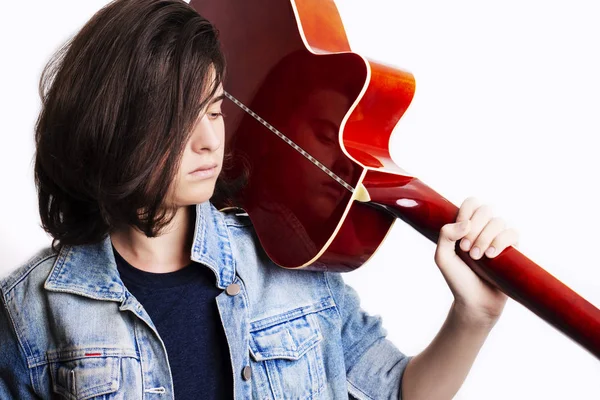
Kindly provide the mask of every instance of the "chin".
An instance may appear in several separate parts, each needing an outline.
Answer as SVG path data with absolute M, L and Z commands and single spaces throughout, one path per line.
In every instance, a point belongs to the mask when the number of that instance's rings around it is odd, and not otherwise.
M 189 193 L 185 195 L 179 197 L 180 201 L 178 203 L 182 205 L 193 205 L 203 203 L 209 200 L 213 196 L 214 190 L 209 191 L 204 191 L 201 193 Z

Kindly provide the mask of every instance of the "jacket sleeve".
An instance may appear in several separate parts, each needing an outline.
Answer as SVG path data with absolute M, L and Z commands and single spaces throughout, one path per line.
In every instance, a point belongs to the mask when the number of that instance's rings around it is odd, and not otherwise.
M 8 313 L 3 293 L 0 290 L 0 399 L 5 400 L 20 400 L 39 399 L 40 397 L 36 395 L 31 384 L 30 373 L 25 357 L 15 332 L 14 326 Z
M 404 354 L 386 337 L 387 331 L 383 328 L 381 316 L 368 314 L 360 306 L 360 299 L 355 289 L 345 283 L 340 273 L 326 272 L 327 279 L 342 320 L 341 335 L 349 394 L 358 400 L 369 399 L 388 399 L 401 400 L 401 385 L 403 374 L 408 363 L 412 357 Z

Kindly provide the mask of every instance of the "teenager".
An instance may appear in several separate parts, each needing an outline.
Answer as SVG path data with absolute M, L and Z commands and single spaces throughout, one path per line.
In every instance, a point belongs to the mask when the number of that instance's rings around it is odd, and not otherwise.
M 214 27 L 182 0 L 115 0 L 99 11 L 57 54 L 46 67 L 41 78 L 42 108 L 36 126 L 35 178 L 42 226 L 53 238 L 52 245 L 39 251 L 0 282 L 0 399 L 344 399 L 451 399 L 460 387 L 484 341 L 501 314 L 507 297 L 474 274 L 455 252 L 455 241 L 475 259 L 493 257 L 517 242 L 517 233 L 471 196 L 462 203 L 456 222 L 442 227 L 434 258 L 455 298 L 445 322 L 431 344 L 418 355 L 407 356 L 388 340 L 380 318 L 361 310 L 359 296 L 338 273 L 283 269 L 265 255 L 247 214 L 219 211 L 210 200 L 231 193 L 233 184 L 219 177 L 227 164 L 222 111 L 225 62 Z

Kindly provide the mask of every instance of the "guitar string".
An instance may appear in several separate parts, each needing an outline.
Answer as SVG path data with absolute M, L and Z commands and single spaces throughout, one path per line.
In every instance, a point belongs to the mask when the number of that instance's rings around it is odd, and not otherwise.
M 287 137 L 276 128 L 270 124 L 233 96 L 224 90 L 224 95 L 235 104 L 258 121 L 260 123 L 275 134 L 285 142 L 305 157 L 321 170 L 327 174 L 350 192 L 354 192 L 355 189 L 332 171 Z

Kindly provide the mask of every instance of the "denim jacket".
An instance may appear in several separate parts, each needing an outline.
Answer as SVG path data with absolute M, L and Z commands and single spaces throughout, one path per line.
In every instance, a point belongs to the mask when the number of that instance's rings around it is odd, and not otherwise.
M 235 399 L 400 399 L 402 376 L 409 359 L 388 340 L 379 315 L 371 316 L 361 309 L 356 291 L 344 283 L 341 274 L 333 272 L 283 269 L 271 262 L 260 245 L 248 216 L 218 211 L 209 201 L 196 205 L 196 225 L 190 259 L 210 268 L 216 274 L 216 285 L 224 291 L 215 298 L 228 343 L 233 376 Z M 0 399 L 101 399 L 106 400 L 173 399 L 173 383 L 165 346 L 146 310 L 127 289 L 120 278 L 112 251 L 110 237 L 96 244 L 63 247 L 58 254 L 49 247 L 39 251 L 29 260 L 0 281 Z

